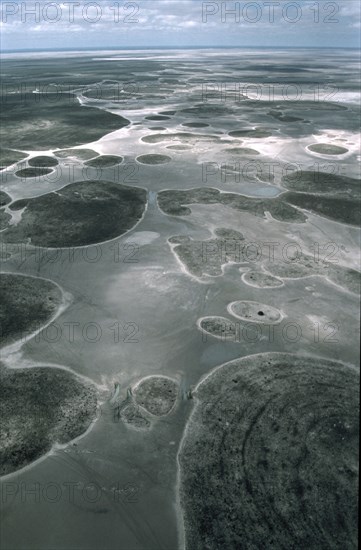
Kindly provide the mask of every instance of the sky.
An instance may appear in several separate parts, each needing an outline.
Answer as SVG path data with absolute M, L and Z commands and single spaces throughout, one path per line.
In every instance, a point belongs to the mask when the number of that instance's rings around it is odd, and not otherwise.
M 234 47 L 360 47 L 360 2 L 356 0 L 299 0 L 295 2 L 287 0 L 264 0 L 250 1 L 158 0 L 117 1 L 113 0 L 54 2 L 42 0 L 38 1 L 1 1 L 1 50 L 16 50 L 102 48 L 120 49 L 125 48 L 151 48 Z

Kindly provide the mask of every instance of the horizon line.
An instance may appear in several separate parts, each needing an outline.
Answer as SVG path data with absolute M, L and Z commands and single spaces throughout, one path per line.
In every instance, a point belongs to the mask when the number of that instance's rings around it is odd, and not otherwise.
M 187 46 L 108 46 L 90 47 L 51 48 L 43 48 L 1 49 L 0 47 L 0 53 L 19 53 L 54 52 L 100 51 L 105 50 L 117 51 L 128 50 L 132 51 L 141 50 L 173 50 L 202 49 L 268 49 L 286 49 L 290 50 L 295 49 L 324 49 L 351 50 L 357 50 L 361 52 L 360 48 L 349 46 L 289 46 L 249 45 L 236 46 L 222 45 L 213 46 L 215 45 L 192 45 Z

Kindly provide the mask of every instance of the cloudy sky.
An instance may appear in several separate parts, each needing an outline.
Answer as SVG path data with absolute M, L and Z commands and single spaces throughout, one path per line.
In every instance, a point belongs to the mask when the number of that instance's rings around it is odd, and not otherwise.
M 328 0 L 300 0 L 293 2 L 286 0 L 268 0 L 248 1 L 160 0 L 116 1 L 112 0 L 55 2 L 42 1 L 1 1 L 1 50 L 21 50 L 81 48 L 134 48 L 223 46 L 238 47 L 246 46 L 353 47 L 360 47 L 360 4 L 358 0 L 339 0 L 335 3 Z

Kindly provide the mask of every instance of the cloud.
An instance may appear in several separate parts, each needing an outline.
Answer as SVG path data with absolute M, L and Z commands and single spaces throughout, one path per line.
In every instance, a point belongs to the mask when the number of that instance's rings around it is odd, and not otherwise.
M 346 2 L 344 1 L 340 7 L 341 15 L 346 17 L 351 16 L 360 16 L 361 10 L 361 6 L 359 1 L 357 0 L 347 0 Z
M 2 15 L 2 31 L 5 35 L 2 47 L 8 49 L 15 48 L 21 34 L 21 46 L 26 42 L 31 50 L 40 34 L 50 48 L 54 36 L 65 32 L 67 46 L 74 45 L 68 37 L 75 33 L 85 44 L 88 40 L 90 46 L 126 45 L 128 39 L 133 47 L 137 43 L 151 47 L 171 45 L 175 39 L 177 46 L 189 46 L 203 44 L 218 46 L 227 45 L 237 46 L 270 44 L 275 46 L 300 45 L 310 46 L 314 44 L 326 46 L 355 46 L 359 38 L 359 24 L 360 4 L 353 0 L 348 0 L 340 4 L 328 0 L 293 2 L 279 0 L 274 11 L 274 21 L 270 21 L 270 10 L 263 0 L 251 3 L 260 6 L 260 19 L 256 22 L 250 21 L 255 15 L 255 9 L 243 12 L 244 2 L 215 2 L 208 4 L 217 7 L 216 13 L 205 20 L 202 16 L 203 0 L 145 0 L 117 2 L 110 0 L 67 2 L 51 2 L 47 0 L 40 0 L 18 3 L 18 10 L 13 14 L 9 10 Z M 240 7 L 240 17 L 236 22 L 234 16 L 222 14 L 222 9 L 232 10 L 237 3 Z M 287 12 L 282 11 L 286 4 L 298 4 L 301 8 L 299 21 L 291 22 L 297 15 L 295 8 L 289 7 Z M 34 8 L 35 3 L 39 6 L 37 16 L 31 15 L 22 9 L 25 3 L 27 11 Z M 94 40 L 95 34 L 98 38 L 96 44 Z

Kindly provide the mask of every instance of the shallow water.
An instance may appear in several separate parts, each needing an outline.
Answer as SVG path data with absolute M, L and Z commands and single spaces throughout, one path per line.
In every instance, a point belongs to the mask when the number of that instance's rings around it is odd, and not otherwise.
M 107 132 L 96 142 L 82 132 L 83 147 L 104 155 L 122 155 L 122 165 L 96 170 L 75 159 L 60 159 L 54 175 L 20 181 L 14 165 L 2 172 L 2 188 L 13 200 L 39 196 L 77 181 L 99 179 L 147 189 L 147 208 L 138 225 L 122 236 L 87 247 L 54 251 L 16 244 L 4 247 L 13 255 L 2 263 L 2 270 L 49 278 L 73 297 L 69 305 L 56 320 L 57 332 L 46 331 L 26 342 L 17 354 L 3 350 L 3 361 L 13 367 L 54 364 L 65 366 L 97 383 L 104 400 L 95 426 L 79 441 L 57 450 L 33 466 L 1 480 L 6 496 L 2 504 L 2 544 L 14 550 L 61 550 L 65 548 L 171 550 L 178 548 L 183 528 L 177 497 L 177 452 L 193 403 L 183 396 L 216 366 L 241 356 L 274 351 L 313 355 L 358 365 L 358 297 L 321 274 L 285 280 L 283 287 L 257 288 L 244 283 L 239 267 L 260 271 L 269 258 L 270 248 L 275 252 L 270 261 L 292 265 L 295 249 L 359 271 L 359 229 L 307 211 L 306 223 L 288 223 L 274 220 L 266 210 L 263 218 L 219 204 L 189 204 L 190 215 L 166 215 L 157 204 L 158 191 L 212 187 L 228 193 L 271 198 L 283 193 L 282 177 L 289 172 L 315 170 L 357 178 L 358 130 L 354 85 L 355 74 L 353 53 L 318 51 L 315 57 L 301 50 L 272 52 L 272 62 L 267 51 L 246 52 L 204 51 L 128 53 L 106 57 L 104 52 L 83 58 L 29 59 L 21 72 L 15 59 L 4 60 L 4 71 L 17 82 L 28 76 L 29 85 L 64 85 L 65 68 L 74 89 L 101 90 L 104 97 L 93 99 L 83 90 L 80 109 L 90 105 L 124 117 L 130 124 L 118 130 Z M 157 419 L 149 431 L 137 431 L 115 420 L 109 402 L 117 382 L 124 400 L 128 389 L 146 375 L 161 374 L 174 378 L 181 388 L 176 408 L 166 417 Z M 248 257 L 232 257 L 219 277 L 193 276 L 172 250 L 168 240 L 173 236 L 187 236 L 204 243 L 205 251 L 217 228 L 235 229 L 262 251 L 262 259 L 253 259 L 251 244 Z M 227 305 L 239 300 L 260 302 L 281 310 L 286 316 L 272 334 L 262 326 L 241 333 L 237 341 L 221 342 L 200 332 L 196 321 L 205 316 L 227 317 Z M 274 103 L 252 96 L 244 101 L 231 95 L 225 101 L 219 93 L 204 95 L 210 76 L 206 69 L 212 69 L 212 82 L 260 85 L 264 95 L 271 78 L 277 81 Z M 321 102 L 315 102 L 310 78 L 341 90 L 332 100 L 345 109 L 336 111 L 326 99 L 326 89 Z M 176 111 L 162 120 L 164 142 L 146 143 L 140 138 L 150 135 L 149 118 L 165 111 Z M 350 152 L 340 158 L 314 154 L 306 148 L 316 141 L 346 147 Z M 281 90 L 288 83 L 298 83 L 308 104 L 285 100 Z M 271 137 L 229 137 L 229 132 L 256 127 L 271 133 Z M 166 155 L 172 159 L 163 165 L 143 165 L 135 159 L 142 155 Z M 260 151 L 258 157 L 235 158 L 225 149 L 242 146 Z M 267 113 L 275 107 L 302 120 L 282 123 Z M 303 72 L 277 72 L 282 63 L 287 67 L 303 67 Z M 33 156 L 50 154 L 56 149 L 26 151 Z M 122 91 L 131 71 L 136 86 Z M 61 489 L 60 499 L 55 500 L 50 483 Z M 206 127 L 182 127 L 189 122 L 210 124 Z M 170 150 L 172 145 L 190 145 L 188 150 Z M 74 496 L 69 497 L 69 483 L 75 483 Z M 223 165 L 234 165 L 234 172 L 224 171 Z M 52 75 L 35 77 L 45 73 L 51 64 Z M 30 493 L 37 482 L 38 496 Z M 94 484 L 101 489 L 98 497 L 94 493 Z M 166 83 L 167 74 L 178 80 Z

